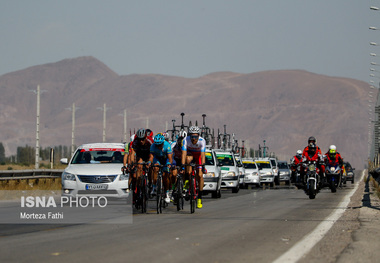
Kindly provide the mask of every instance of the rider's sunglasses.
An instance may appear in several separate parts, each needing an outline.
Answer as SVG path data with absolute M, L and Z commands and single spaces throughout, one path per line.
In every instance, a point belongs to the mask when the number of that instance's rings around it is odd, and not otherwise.
M 191 139 L 198 139 L 199 137 L 199 135 L 191 135 L 191 137 L 190 135 Z
M 143 141 L 147 138 L 137 138 L 138 141 Z

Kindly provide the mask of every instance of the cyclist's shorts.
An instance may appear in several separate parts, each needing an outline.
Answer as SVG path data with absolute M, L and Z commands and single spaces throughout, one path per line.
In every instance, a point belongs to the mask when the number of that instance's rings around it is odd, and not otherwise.
M 141 158 L 143 160 L 141 161 L 148 162 L 150 158 L 150 157 L 149 153 L 148 155 L 136 155 L 136 160 L 138 163 Z
M 155 157 L 154 156 L 153 163 L 154 164 L 160 164 L 165 166 L 162 168 L 163 172 L 169 172 L 169 167 L 166 166 L 166 165 L 169 161 L 169 159 L 166 159 L 166 162 L 165 159 L 158 159 Z
M 182 162 L 182 160 L 178 158 L 173 158 L 173 166 L 181 166 Z
M 187 152 L 187 155 L 192 155 L 193 157 L 193 161 L 191 162 L 194 162 L 196 164 L 201 165 L 202 163 L 201 157 L 201 153 L 199 152 Z

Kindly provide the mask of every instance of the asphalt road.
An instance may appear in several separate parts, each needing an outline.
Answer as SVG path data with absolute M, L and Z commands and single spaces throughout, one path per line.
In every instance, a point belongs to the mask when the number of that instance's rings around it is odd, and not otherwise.
M 233 194 L 229 191 L 222 191 L 222 199 L 212 199 L 210 195 L 203 198 L 203 209 L 198 209 L 191 215 L 187 202 L 184 211 L 177 212 L 172 204 L 161 214 L 156 214 L 153 200 L 149 205 L 148 214 L 141 214 L 135 211 L 132 224 L 87 224 L 65 225 L 20 225 L 0 224 L 0 262 L 167 262 L 272 262 L 283 254 L 306 235 L 312 231 L 336 209 L 343 198 L 354 186 L 347 182 L 347 186 L 333 194 L 327 189 L 323 189 L 314 200 L 310 200 L 303 191 L 281 186 L 274 189 L 243 189 L 237 194 Z

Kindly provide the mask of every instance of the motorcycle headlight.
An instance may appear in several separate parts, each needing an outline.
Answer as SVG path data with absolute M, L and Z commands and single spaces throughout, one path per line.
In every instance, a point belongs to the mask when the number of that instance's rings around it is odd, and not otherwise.
M 62 178 L 63 180 L 76 181 L 75 175 L 73 174 L 64 172 L 62 175 Z
M 332 173 L 333 172 L 335 171 L 335 167 L 331 167 L 330 169 Z
M 314 164 L 310 164 L 312 165 L 309 165 L 309 171 L 315 171 L 316 168 Z

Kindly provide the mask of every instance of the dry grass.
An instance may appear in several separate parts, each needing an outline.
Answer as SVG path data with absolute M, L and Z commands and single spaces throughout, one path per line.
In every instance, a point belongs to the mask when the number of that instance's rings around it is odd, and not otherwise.
M 0 170 L 31 170 L 35 169 L 35 165 L 30 165 L 12 164 L 3 164 L 5 165 L 0 165 Z M 60 164 L 55 164 L 53 167 L 53 169 L 65 169 L 67 166 L 68 165 Z M 40 169 L 50 169 L 50 164 L 41 164 L 40 167 Z
M 0 191 L 0 200 L 10 200 L 17 199 L 21 196 L 25 195 L 25 191 L 27 191 L 27 195 L 39 196 L 44 194 L 47 190 L 51 194 L 59 194 L 61 190 L 61 178 L 44 178 L 40 179 L 36 179 L 8 180 L 0 181 L 0 189 L 3 191 Z
M 375 191 L 376 196 L 380 199 L 380 188 L 379 184 L 375 179 L 371 177 L 371 179 L 370 180 Z

